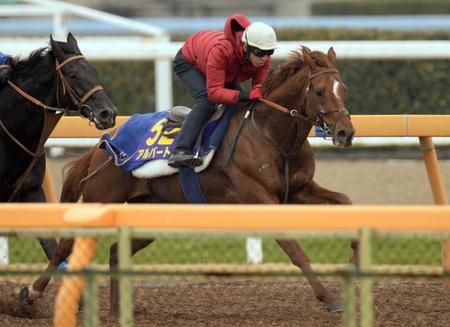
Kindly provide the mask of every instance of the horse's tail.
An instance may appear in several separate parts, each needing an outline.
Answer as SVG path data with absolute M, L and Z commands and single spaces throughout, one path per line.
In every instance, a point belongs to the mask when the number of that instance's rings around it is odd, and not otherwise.
M 83 188 L 82 180 L 87 176 L 88 172 L 89 165 L 94 152 L 98 148 L 93 147 L 89 152 L 78 159 L 72 161 L 65 165 L 63 169 L 64 180 L 61 193 L 60 202 L 77 202 L 81 196 Z

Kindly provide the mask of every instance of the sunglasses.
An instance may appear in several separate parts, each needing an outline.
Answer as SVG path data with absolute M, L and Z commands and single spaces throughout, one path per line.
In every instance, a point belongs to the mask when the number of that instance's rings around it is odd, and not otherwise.
M 255 56 L 260 57 L 269 56 L 273 55 L 274 51 L 273 49 L 269 50 L 263 50 L 256 48 L 252 48 L 251 51 Z

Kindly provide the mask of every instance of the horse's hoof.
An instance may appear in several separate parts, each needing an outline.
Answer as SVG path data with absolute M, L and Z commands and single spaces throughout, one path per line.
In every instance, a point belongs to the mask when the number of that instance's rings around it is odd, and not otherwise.
M 19 293 L 19 299 L 23 302 L 29 305 L 33 305 L 34 304 L 34 300 L 29 297 L 29 291 L 28 287 L 25 287 L 21 289 Z
M 351 257 L 348 262 L 350 267 L 355 270 L 359 268 L 359 260 L 356 258 Z
M 336 301 L 336 302 L 331 303 L 327 305 L 327 308 L 330 313 L 338 313 L 343 311 L 345 309 L 340 301 Z

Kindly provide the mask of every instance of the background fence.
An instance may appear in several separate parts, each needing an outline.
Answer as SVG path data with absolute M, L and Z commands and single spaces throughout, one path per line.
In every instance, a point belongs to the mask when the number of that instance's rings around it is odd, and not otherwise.
M 397 261 L 398 267 L 373 265 L 373 252 L 378 252 L 375 240 L 382 238 L 394 240 L 401 239 L 416 245 L 428 240 L 438 240 L 450 237 L 450 207 L 446 206 L 385 207 L 367 206 L 334 207 L 314 206 L 239 206 L 221 205 L 199 206 L 169 205 L 95 205 L 30 205 L 24 208 L 21 204 L 1 205 L 0 211 L 3 218 L 0 224 L 1 229 L 8 228 L 10 232 L 46 235 L 50 233 L 61 235 L 71 235 L 76 234 L 88 236 L 100 235 L 105 228 L 117 228 L 114 233 L 118 232 L 119 248 L 121 295 L 121 325 L 127 326 L 131 324 L 133 315 L 132 306 L 132 289 L 130 282 L 131 263 L 129 259 L 131 238 L 144 238 L 155 237 L 175 241 L 180 237 L 234 238 L 257 234 L 279 239 L 294 238 L 310 239 L 325 238 L 332 249 L 338 240 L 360 237 L 361 245 L 361 263 L 358 272 L 349 266 L 340 265 L 327 270 L 318 269 L 320 275 L 339 276 L 344 280 L 343 295 L 346 310 L 342 320 L 346 326 L 354 326 L 356 319 L 354 288 L 354 278 L 361 279 L 360 300 L 361 326 L 370 326 L 373 322 L 372 280 L 383 277 L 410 278 L 416 277 L 441 278 L 445 276 L 440 269 L 410 267 Z M 78 298 L 70 286 L 66 299 L 56 308 L 55 319 L 65 317 L 64 326 L 68 326 L 71 300 Z M 174 269 L 169 266 L 160 267 L 155 270 L 149 268 L 132 272 L 135 276 L 144 271 L 148 274 L 183 272 L 182 268 Z M 97 319 L 95 309 L 85 307 L 85 322 L 95 326 Z M 262 271 L 267 274 L 276 272 L 283 274 L 296 275 L 293 270 L 275 266 Z M 233 271 L 222 268 L 219 270 L 205 269 L 197 271 L 190 266 L 184 273 L 220 273 Z M 240 274 L 250 275 L 258 273 L 241 267 Z M 403 246 L 400 251 L 410 258 L 413 253 Z M 92 284 L 88 288 L 92 292 L 95 287 L 95 279 L 87 278 Z M 94 268 L 88 274 L 101 274 L 103 270 Z M 89 298 L 89 303 L 95 307 L 99 304 L 95 299 Z M 87 254 L 87 250 L 80 241 L 81 253 Z M 395 247 L 390 247 L 386 253 L 394 251 Z M 34 220 L 29 219 L 32 211 Z M 96 244 L 91 242 L 90 248 Z

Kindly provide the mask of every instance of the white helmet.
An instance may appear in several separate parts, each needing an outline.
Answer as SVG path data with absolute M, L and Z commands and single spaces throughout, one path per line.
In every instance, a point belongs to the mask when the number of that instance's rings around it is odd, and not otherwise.
M 242 36 L 242 42 L 250 46 L 255 47 L 262 50 L 272 50 L 278 47 L 277 42 L 276 35 L 274 29 L 270 26 L 262 22 L 254 22 L 246 28 Z

